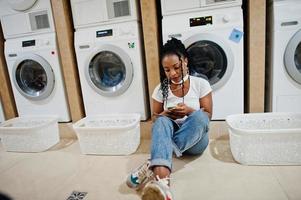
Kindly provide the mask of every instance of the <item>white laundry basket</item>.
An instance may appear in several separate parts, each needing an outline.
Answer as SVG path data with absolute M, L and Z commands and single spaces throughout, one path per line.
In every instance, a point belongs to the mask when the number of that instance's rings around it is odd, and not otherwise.
M 19 117 L 15 118 L 5 121 L 0 124 L 0 135 L 1 141 L 6 151 L 21 152 L 38 152 L 45 151 L 59 142 L 59 135 L 58 122 L 57 118 L 53 117 Z
M 226 121 L 229 127 L 230 141 L 230 146 L 234 159 L 241 164 L 252 165 L 301 165 L 301 113 L 253 113 L 251 114 L 243 114 L 231 115 L 227 117 Z
M 135 152 L 140 144 L 140 114 L 133 114 L 103 115 L 84 118 L 74 124 L 73 127 L 78 137 L 81 150 L 83 154 L 115 155 L 127 155 Z

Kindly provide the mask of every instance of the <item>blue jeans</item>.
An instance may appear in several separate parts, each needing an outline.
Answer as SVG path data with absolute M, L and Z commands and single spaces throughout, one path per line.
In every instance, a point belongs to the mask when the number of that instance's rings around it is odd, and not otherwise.
M 196 155 L 200 154 L 205 150 L 208 145 L 209 141 L 208 135 L 209 119 L 206 113 L 201 110 L 197 110 L 190 114 L 180 126 L 173 120 L 165 116 L 161 116 L 157 118 L 152 128 L 151 158 L 151 167 L 156 166 L 167 166 L 171 171 L 172 167 L 172 157 L 173 151 L 178 158 L 184 154 Z

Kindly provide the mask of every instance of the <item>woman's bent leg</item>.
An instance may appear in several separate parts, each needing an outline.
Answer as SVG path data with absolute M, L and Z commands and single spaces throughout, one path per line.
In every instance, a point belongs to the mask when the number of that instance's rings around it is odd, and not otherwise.
M 208 132 L 206 132 L 202 137 L 200 141 L 190 148 L 188 149 L 184 152 L 182 153 L 189 155 L 199 155 L 203 153 L 207 146 L 208 146 L 209 142 Z
M 168 168 L 170 172 L 172 167 L 172 162 L 173 144 L 172 137 L 174 130 L 174 122 L 170 119 L 168 117 L 162 116 L 158 118 L 157 118 L 152 128 L 152 132 L 151 153 L 151 167 L 163 167 Z
M 190 115 L 188 117 L 180 128 L 175 133 L 173 136 L 173 140 L 175 143 L 177 147 L 177 153 L 176 151 L 177 156 L 181 156 L 184 152 L 192 148 L 198 148 L 198 149 L 203 151 L 206 147 L 208 143 L 207 141 L 208 139 L 208 133 L 209 119 L 207 115 L 207 114 L 200 110 L 194 112 Z M 199 147 L 194 147 L 199 143 L 203 145 Z

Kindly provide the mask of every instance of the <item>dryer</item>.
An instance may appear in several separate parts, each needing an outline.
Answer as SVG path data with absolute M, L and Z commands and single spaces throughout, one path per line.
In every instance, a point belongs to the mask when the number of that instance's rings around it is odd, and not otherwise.
M 84 105 L 87 116 L 116 113 L 141 113 L 141 120 L 146 120 L 149 114 L 146 96 L 145 75 L 143 57 L 143 48 L 141 43 L 140 30 L 140 24 L 136 21 L 130 21 L 121 23 L 97 26 L 90 28 L 80 29 L 75 32 L 75 47 L 82 91 L 83 95 Z
M 5 40 L 6 39 L 27 36 L 34 34 L 39 34 L 51 32 L 55 31 L 54 23 L 52 13 L 52 9 L 50 0 L 0 0 L 0 10 L 1 22 Z
M 163 44 L 172 37 L 175 37 L 183 42 L 190 56 L 189 62 L 190 72 L 191 75 L 205 78 L 209 81 L 213 89 L 213 120 L 224 120 L 229 114 L 244 113 L 244 90 L 243 39 L 243 15 L 240 6 L 234 7 L 226 7 L 221 9 L 207 10 L 185 13 L 180 13 L 175 15 L 163 16 L 162 24 L 163 40 Z M 174 24 L 176 21 L 176 27 Z
M 164 16 L 177 14 L 197 11 L 214 9 L 230 7 L 234 7 L 241 6 L 242 4 L 242 0 L 191 0 L 187 1 L 179 0 L 161 0 L 161 4 L 162 14 Z
M 301 34 L 301 2 L 298 0 L 289 0 L 281 1 L 277 0 L 272 2 L 271 6 L 269 8 L 271 15 L 270 37 L 269 61 L 269 69 L 268 73 L 269 87 L 267 99 L 267 111 L 280 112 L 301 112 Z
M 47 33 L 49 34 L 44 34 L 7 40 L 4 45 L 6 61 L 14 95 L 19 116 L 23 116 L 50 115 L 58 117 L 60 122 L 66 122 L 70 121 L 69 109 L 66 97 L 64 84 L 59 60 L 55 33 Z
M 73 19 L 75 29 L 83 28 L 100 25 L 101 24 L 117 23 L 135 20 L 139 20 L 139 16 L 138 11 L 139 6 L 137 0 L 71 0 L 71 3 Z

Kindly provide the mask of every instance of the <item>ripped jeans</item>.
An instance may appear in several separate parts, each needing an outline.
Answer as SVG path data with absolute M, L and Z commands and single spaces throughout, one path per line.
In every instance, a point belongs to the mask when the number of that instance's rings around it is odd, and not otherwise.
M 209 119 L 206 113 L 201 110 L 197 110 L 190 114 L 180 126 L 173 120 L 165 116 L 161 116 L 157 118 L 152 128 L 151 158 L 151 167 L 156 166 L 167 166 L 171 171 L 172 167 L 172 157 L 173 151 L 178 158 L 184 154 L 196 155 L 200 154 L 205 150 L 208 145 L 209 141 L 208 135 L 209 123 Z

